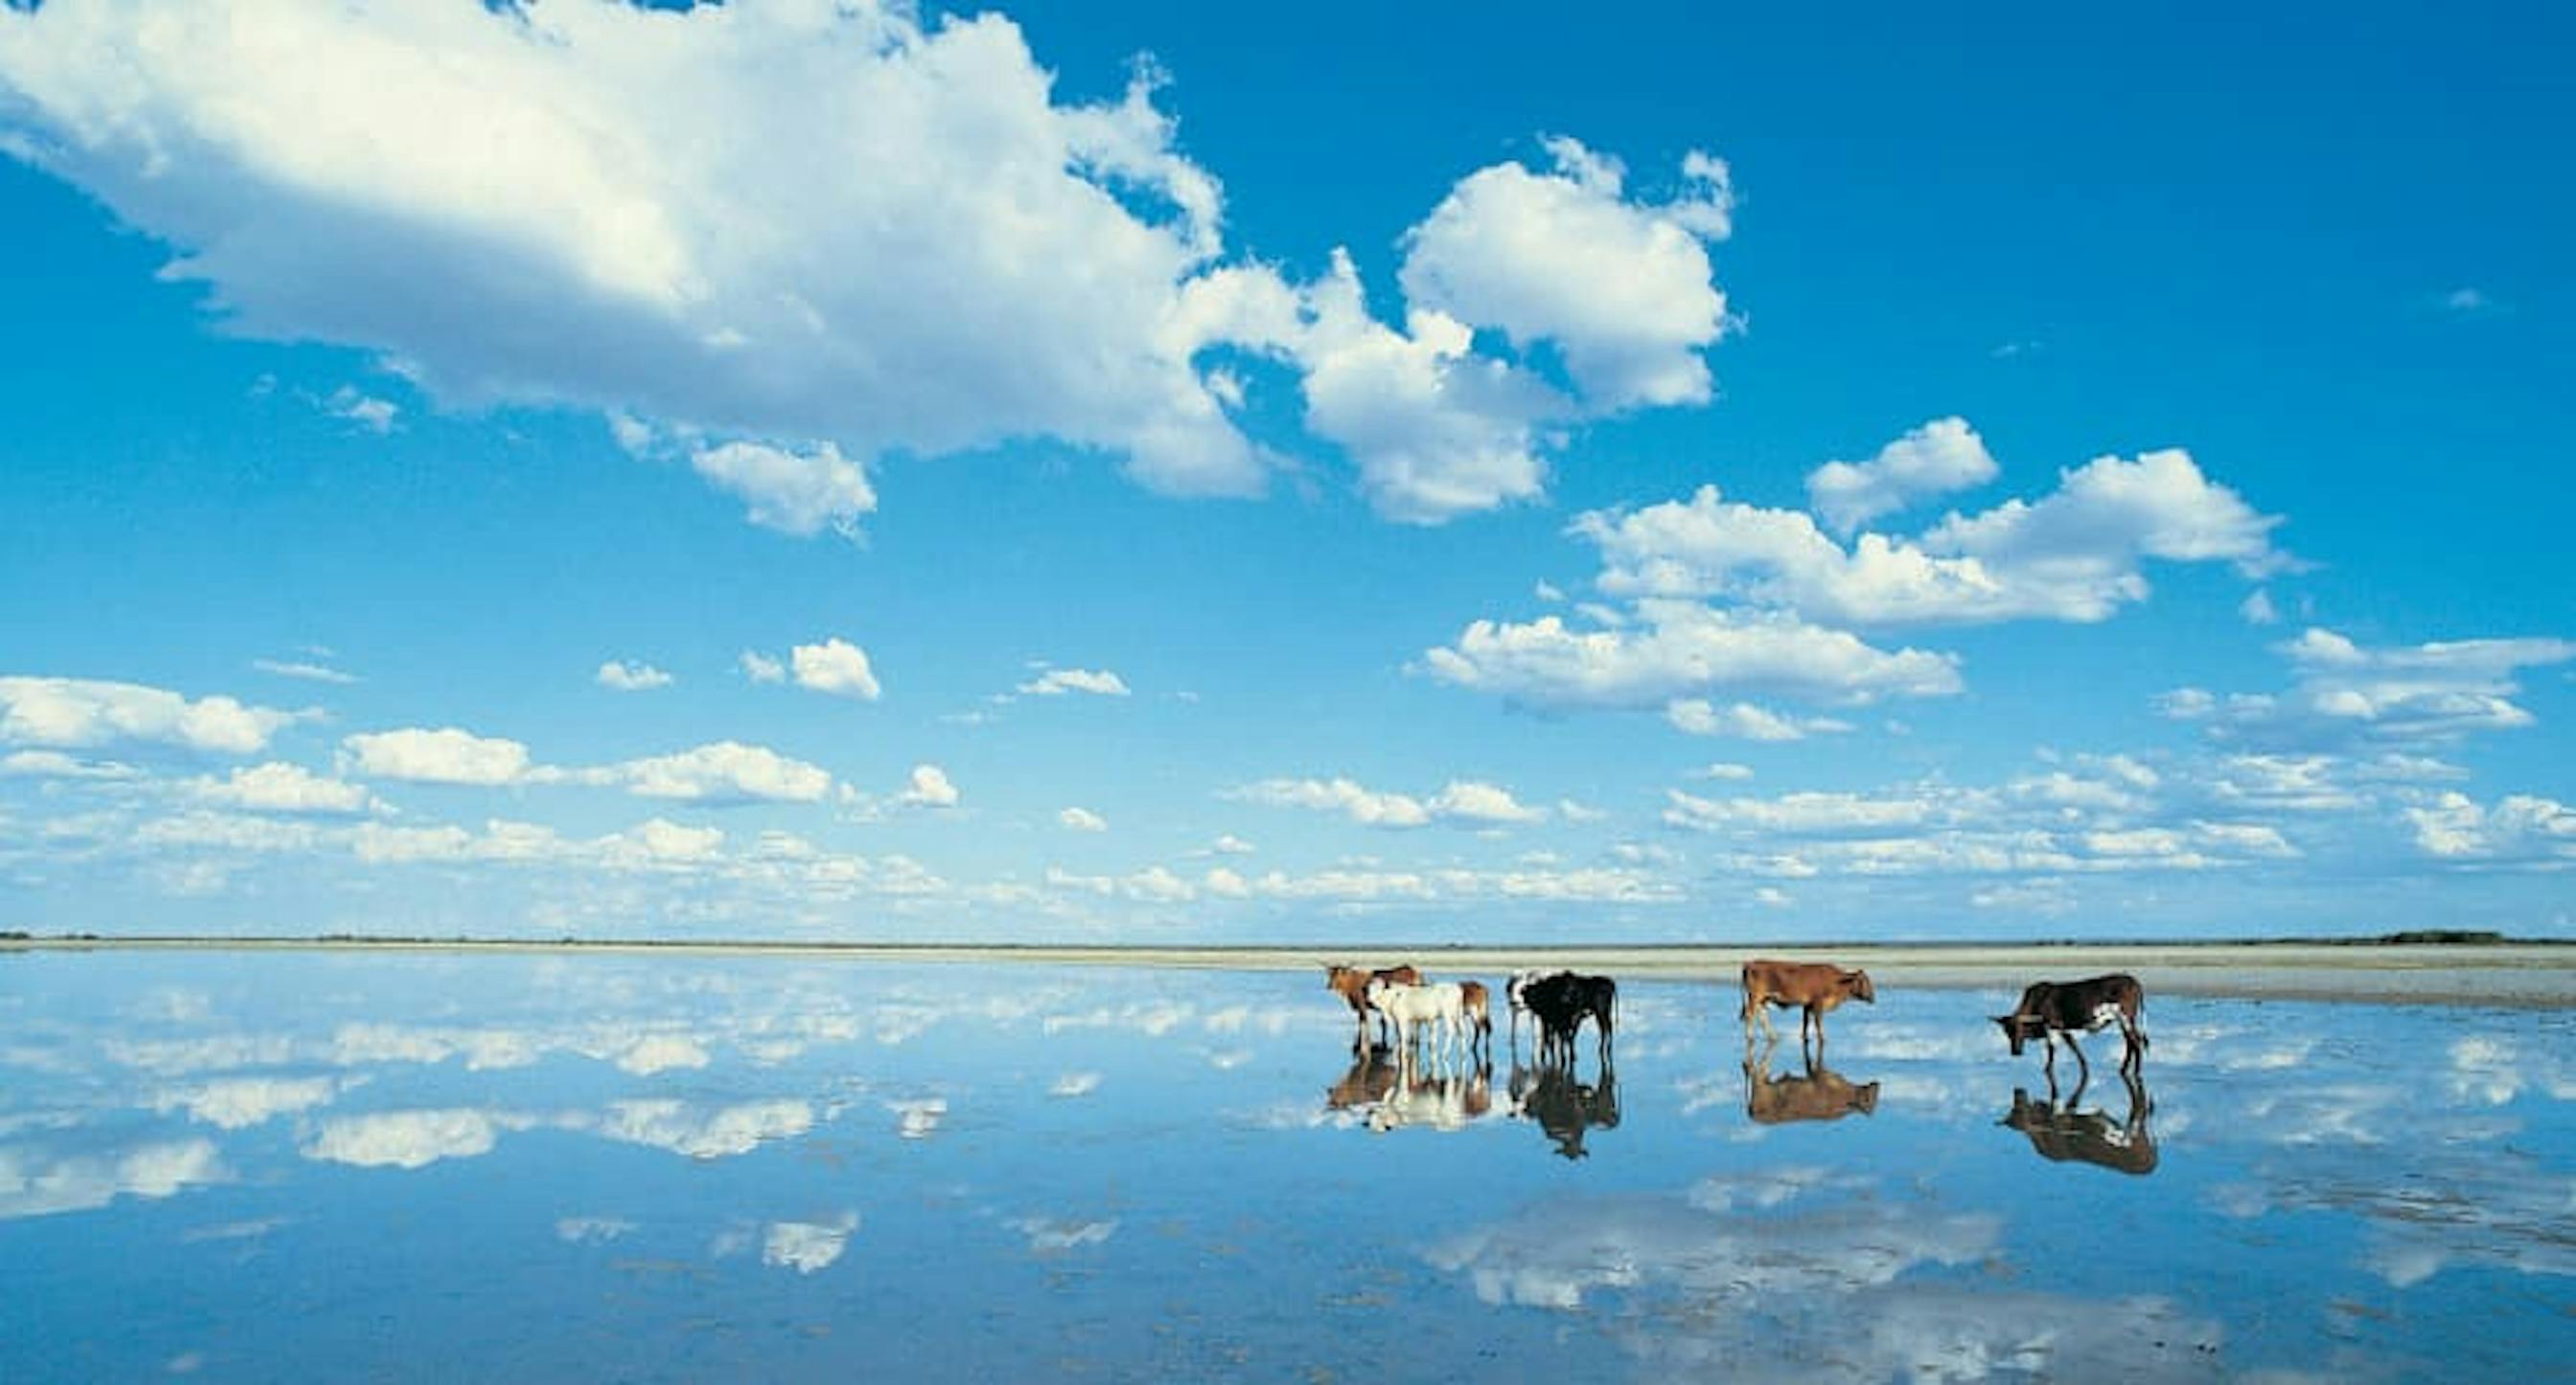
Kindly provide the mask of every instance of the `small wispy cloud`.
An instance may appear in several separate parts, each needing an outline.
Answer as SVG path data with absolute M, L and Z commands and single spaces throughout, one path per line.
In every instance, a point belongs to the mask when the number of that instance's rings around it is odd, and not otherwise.
M 651 690 L 669 686 L 675 681 L 673 675 L 650 664 L 637 661 L 613 661 L 600 664 L 594 679 L 599 685 L 618 691 L 631 692 Z
M 340 685 L 356 684 L 361 680 L 354 675 L 316 662 L 255 659 L 250 664 L 255 670 L 283 677 Z

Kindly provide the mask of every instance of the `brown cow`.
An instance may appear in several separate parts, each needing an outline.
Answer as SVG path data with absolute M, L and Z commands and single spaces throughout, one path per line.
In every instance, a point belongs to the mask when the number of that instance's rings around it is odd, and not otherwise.
M 1769 1006 L 1802 1008 L 1801 1039 L 1803 1048 L 1812 1029 L 1817 1049 L 1823 1049 L 1823 1016 L 1850 998 L 1874 1005 L 1874 989 L 1866 971 L 1845 971 L 1829 964 L 1755 960 L 1744 963 L 1741 973 L 1743 1000 L 1740 1016 L 1750 1034 L 1757 1019 L 1766 1040 L 1778 1040 L 1767 1014 Z
M 2075 1039 L 2076 1032 L 2096 1032 L 2115 1023 L 2122 1029 L 2125 1051 L 2119 1067 L 2124 1074 L 2138 1070 L 2149 1042 L 2138 1020 L 2143 1006 L 2143 988 L 2132 975 L 2109 974 L 2080 981 L 2064 983 L 2040 982 L 2028 986 L 2012 1014 L 1992 1017 L 2007 1035 L 2012 1055 L 2021 1056 L 2028 1037 L 2041 1037 L 2047 1045 L 2046 1071 L 2052 1084 L 2055 1040 L 2062 1035 L 2077 1055 L 2083 1079 L 2089 1080 L 2089 1063 Z
M 1400 1076 L 1398 1063 L 1391 1057 L 1372 1049 L 1355 1058 L 1348 1072 L 1328 1089 L 1326 1103 L 1328 1109 L 1339 1110 L 1370 1107 L 1386 1098 L 1395 1088 Z
M 2130 1097 L 2127 1119 L 2114 1122 L 2105 1110 L 2077 1110 L 2083 1086 L 2062 1105 L 2053 1098 L 2045 1102 L 2033 1100 L 2025 1089 L 2015 1088 L 2011 1111 L 1998 1123 L 2027 1135 L 2036 1153 L 2054 1162 L 2080 1161 L 2139 1176 L 2152 1173 L 2160 1162 L 2147 1119 L 2153 1106 L 2136 1074 L 2122 1073 Z
M 1411 964 L 1371 971 L 1343 965 L 1326 964 L 1328 988 L 1343 997 L 1354 1012 L 1357 1030 L 1353 1046 L 1354 1052 L 1366 1050 L 1371 1040 L 1369 1020 L 1375 1012 L 1367 998 L 1367 989 L 1372 981 L 1409 985 L 1420 985 L 1422 975 Z M 1381 1029 L 1385 1022 L 1380 1015 Z
M 1772 1076 L 1768 1069 L 1769 1049 L 1765 1049 L 1759 1060 L 1747 1058 L 1743 1069 L 1747 1084 L 1746 1111 L 1756 1123 L 1768 1125 L 1796 1122 L 1836 1120 L 1854 1112 L 1874 1116 L 1880 1084 L 1875 1081 L 1857 1086 L 1808 1055 L 1803 1077 Z
M 1473 1030 L 1468 1046 L 1471 1053 L 1480 1053 L 1486 1062 L 1490 1062 L 1490 1003 L 1488 989 L 1480 982 L 1469 980 L 1460 982 L 1462 994 L 1462 1010 Z

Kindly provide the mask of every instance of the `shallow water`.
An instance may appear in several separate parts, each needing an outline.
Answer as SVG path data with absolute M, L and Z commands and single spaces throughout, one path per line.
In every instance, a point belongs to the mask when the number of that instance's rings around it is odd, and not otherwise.
M 2576 1033 L 2567 1012 L 2149 999 L 2150 1056 L 2137 1120 L 2106 1041 L 2095 1082 L 2052 1107 L 2037 1056 L 2014 1061 L 1986 1019 L 2008 995 L 1894 990 L 1833 1016 L 1829 1068 L 1809 1076 L 1792 1035 L 1753 1091 L 1731 994 L 1704 983 L 1628 984 L 1608 1082 L 1587 1033 L 1571 1072 L 1540 1072 L 1499 1033 L 1489 1079 L 1459 1062 L 1402 1075 L 1352 1067 L 1349 1015 L 1314 975 L 853 964 L 767 959 L 213 954 L 0 955 L 0 1380 L 1123 1379 L 1963 1379 L 2561 1376 L 2576 1332 Z

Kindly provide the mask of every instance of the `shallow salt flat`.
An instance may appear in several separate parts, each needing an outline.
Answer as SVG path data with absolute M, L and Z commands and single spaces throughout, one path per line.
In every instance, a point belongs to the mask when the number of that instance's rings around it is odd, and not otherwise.
M 2576 1343 L 2576 1063 L 2566 1011 L 2151 997 L 2143 1121 L 2098 1039 L 2099 1077 L 2071 1108 L 2051 1107 L 2036 1055 L 2015 1062 L 1988 1021 L 2003 991 L 1904 989 L 1834 1015 L 1827 1068 L 1809 1073 L 1790 1044 L 1749 1074 L 1728 987 L 1632 978 L 1608 1082 L 1586 1037 L 1572 1072 L 1539 1071 L 1498 1034 L 1491 1073 L 1354 1069 L 1347 1012 L 1306 973 L 860 963 L 777 957 L 471 956 L 193 952 L 17 955 L 0 960 L 0 1379 L 118 1379 L 1031 1378 L 1884 1378 L 2547 1375 Z

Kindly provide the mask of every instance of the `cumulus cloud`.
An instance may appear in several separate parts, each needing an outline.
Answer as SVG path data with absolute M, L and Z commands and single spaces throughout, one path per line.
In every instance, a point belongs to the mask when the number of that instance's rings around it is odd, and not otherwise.
M 2293 682 L 2287 692 L 2219 696 L 2197 688 L 2176 689 L 2159 700 L 2167 717 L 2203 723 L 2213 737 L 2276 750 L 2330 750 L 2372 745 L 2418 746 L 2451 743 L 2476 732 L 2517 729 L 2534 724 L 2531 713 L 2511 699 L 2521 691 L 2515 677 L 2522 669 L 2576 661 L 2576 641 L 2553 638 L 2511 638 L 2434 642 L 2411 646 L 2367 647 L 2331 630 L 2312 628 L 2275 648 L 2292 666 Z
M 812 536 L 827 527 L 847 537 L 856 535 L 859 518 L 875 510 L 878 499 L 862 468 L 844 457 L 837 446 L 827 441 L 802 450 L 746 441 L 735 441 L 691 451 L 692 469 L 718 489 L 746 501 L 751 523 L 797 536 Z
M 822 799 L 831 787 L 831 776 L 821 768 L 755 745 L 725 740 L 671 755 L 637 759 L 569 776 L 588 782 L 618 784 L 637 796 L 722 804 L 760 801 L 813 802 Z
M 671 685 L 675 680 L 669 673 L 648 663 L 612 660 L 601 664 L 595 676 L 597 683 L 614 690 L 631 692 L 657 689 Z
M 941 766 L 925 763 L 914 766 L 910 774 L 907 788 L 898 795 L 897 801 L 903 805 L 932 808 L 954 808 L 961 802 L 961 794 Z
M 2490 806 L 2455 791 L 2440 793 L 2402 811 L 2418 848 L 2429 856 L 2452 861 L 2564 865 L 2576 862 L 2576 807 L 2538 795 L 2508 795 Z
M 131 766 L 116 762 L 82 760 L 59 751 L 47 750 L 21 750 L 0 757 L 0 776 L 103 781 L 131 779 L 139 776 L 140 771 Z
M 364 786 L 337 779 L 322 777 L 289 762 L 271 762 L 252 767 L 234 768 L 226 778 L 199 777 L 189 785 L 196 798 L 249 811 L 297 814 L 347 815 L 366 812 L 382 806 Z
M 491 1151 L 501 1131 L 526 1128 L 532 1122 L 525 1117 L 470 1108 L 450 1108 L 375 1113 L 327 1119 L 303 1143 L 302 1152 L 308 1159 L 370 1167 L 418 1168 L 445 1159 L 474 1157 Z
M 1762 742 L 1800 741 L 1811 735 L 1851 731 L 1850 723 L 1829 717 L 1783 715 L 1744 701 L 1722 706 L 1705 699 L 1677 699 L 1664 707 L 1667 723 L 1691 735 L 1730 737 Z
M 860 1225 L 856 1212 L 847 1212 L 829 1223 L 779 1222 L 768 1226 L 762 1248 L 762 1260 L 765 1265 L 792 1269 L 801 1274 L 813 1274 L 834 1264 L 843 1254 L 848 1237 Z
M 1016 25 L 997 14 L 923 22 L 911 7 L 871 2 L 650 11 L 594 0 L 522 8 L 394 0 L 349 10 L 269 0 L 173 17 L 126 0 L 11 12 L 0 30 L 8 150 L 68 180 L 174 251 L 166 276 L 203 284 L 232 332 L 368 348 L 437 400 L 470 408 L 511 402 L 600 409 L 632 452 L 680 445 L 699 475 L 745 502 L 753 522 L 798 534 L 849 528 L 876 504 L 865 465 L 889 453 L 940 455 L 1041 436 L 1116 455 L 1140 483 L 1175 494 L 1255 494 L 1277 463 L 1234 423 L 1247 398 L 1243 374 L 1202 354 L 1231 346 L 1292 367 L 1311 433 L 1352 458 L 1364 493 L 1387 515 L 1426 523 L 1536 495 L 1563 427 L 1630 408 L 1704 402 L 1712 391 L 1701 353 L 1731 326 L 1705 247 L 1728 233 L 1733 197 L 1724 163 L 1694 151 L 1661 201 L 1631 195 L 1619 162 L 1563 137 L 1545 141 L 1547 168 L 1504 162 L 1464 176 L 1403 240 L 1401 328 L 1374 319 L 1346 255 L 1317 283 L 1293 286 L 1264 264 L 1228 257 L 1219 180 L 1181 154 L 1149 64 L 1117 100 L 1064 104 Z M 432 292 L 386 292 L 381 269 L 389 245 Z M 1476 352 L 1477 329 L 1498 335 L 1519 360 Z M 359 422 L 390 427 L 385 407 L 352 404 Z M 690 101 L 658 98 L 684 72 Z
M 1980 438 L 1964 419 L 1954 416 L 1931 421 L 1886 445 L 1872 460 L 1859 463 L 1830 461 L 1811 473 L 1806 482 L 1812 508 L 1838 532 L 1847 535 L 1871 519 L 1906 508 L 1918 499 L 1979 485 L 1994 479 L 2000 470 Z
M 2130 460 L 2106 456 L 2062 475 L 2058 489 L 2036 502 L 2013 500 L 1974 516 L 1951 515 L 1915 540 L 1863 532 L 1846 548 L 1805 514 L 1726 501 L 1714 485 L 1703 486 L 1687 502 L 1667 502 L 1630 512 L 1596 511 L 1577 517 L 1572 531 L 1594 542 L 1604 556 L 1600 588 L 1613 595 L 1712 598 L 1794 611 L 1810 619 L 1865 626 L 1985 623 L 2026 618 L 2093 623 L 2148 595 L 2143 561 L 2228 561 L 2248 575 L 2261 576 L 2292 564 L 2268 539 L 2279 518 L 2258 514 L 2230 489 L 2209 480 L 2186 453 L 2174 448 Z
M 1398 828 L 1420 827 L 1436 821 L 1483 825 L 1536 822 L 1546 817 L 1546 809 L 1520 803 L 1506 788 L 1482 781 L 1454 780 L 1428 799 L 1405 794 L 1371 790 L 1346 777 L 1327 780 L 1276 778 L 1238 787 L 1226 795 L 1235 800 L 1339 814 L 1363 826 Z
M 1594 707 L 1659 708 L 1722 688 L 1772 692 L 1819 701 L 1864 702 L 1887 696 L 1931 696 L 1955 693 L 1961 688 L 1955 657 L 1914 649 L 1882 650 L 1845 631 L 1812 625 L 1786 613 L 1729 611 L 1682 600 L 1639 601 L 1637 624 L 1581 630 L 1552 615 L 1522 625 L 1481 619 L 1469 625 L 1453 645 L 1427 651 L 1423 666 L 1443 681 L 1542 708 Z
M 1072 806 L 1059 810 L 1057 820 L 1060 825 L 1072 830 L 1095 833 L 1107 831 L 1108 826 L 1106 820 L 1090 810 L 1077 806 Z
M 52 677 L 0 676 L 0 743 L 66 748 L 81 748 L 121 742 L 159 743 L 204 752 L 244 755 L 262 752 L 277 731 L 300 719 L 299 714 L 246 704 L 222 695 L 194 699 L 162 689 L 121 682 Z
M 797 686 L 831 695 L 874 701 L 882 692 L 866 652 L 858 647 L 836 637 L 817 645 L 795 645 L 788 662 Z M 775 681 L 762 675 L 760 668 L 750 662 L 753 656 L 745 655 L 745 666 L 757 681 Z
M 1118 674 L 1109 670 L 1048 669 L 1035 678 L 1018 686 L 1017 692 L 1038 696 L 1057 696 L 1074 693 L 1122 697 L 1129 696 L 1131 690 Z
M 343 770 L 376 778 L 419 783 L 494 786 L 519 782 L 532 768 L 528 746 L 515 740 L 479 736 L 452 726 L 438 729 L 408 728 L 388 732 L 353 734 L 343 739 Z

